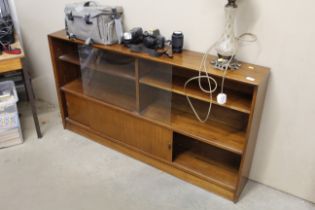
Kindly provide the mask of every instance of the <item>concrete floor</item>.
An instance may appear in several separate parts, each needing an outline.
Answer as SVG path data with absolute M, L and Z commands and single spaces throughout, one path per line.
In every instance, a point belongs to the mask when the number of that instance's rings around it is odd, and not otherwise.
M 22 145 L 0 150 L 0 210 L 96 210 L 100 209 L 113 210 L 142 210 L 159 210 L 163 209 L 182 210 L 204 210 L 208 209 L 219 210 L 274 210 L 315 210 L 315 205 L 292 196 L 275 190 L 254 182 L 249 182 L 240 201 L 236 204 L 222 198 L 133 159 L 98 144 L 62 128 L 58 114 L 54 109 L 40 106 L 40 118 L 44 135 L 44 139 L 38 140 L 34 131 L 32 118 L 23 105 L 22 109 L 22 124 L 26 141 Z

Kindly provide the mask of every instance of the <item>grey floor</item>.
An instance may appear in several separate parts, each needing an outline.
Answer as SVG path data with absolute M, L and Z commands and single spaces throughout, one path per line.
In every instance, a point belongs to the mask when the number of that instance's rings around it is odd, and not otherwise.
M 25 105 L 21 107 L 22 113 L 22 123 L 26 141 L 22 145 L 0 150 L 0 210 L 94 210 L 103 209 L 110 210 L 126 209 L 143 210 L 179 209 L 184 210 L 204 210 L 208 209 L 219 210 L 227 210 L 231 209 L 242 210 L 315 210 L 315 205 L 257 183 L 249 182 L 240 201 L 236 204 L 226 200 L 131 158 L 100 145 L 80 136 L 63 129 L 57 112 L 52 108 L 40 106 L 40 118 L 44 135 L 43 139 L 37 140 L 32 121 Z

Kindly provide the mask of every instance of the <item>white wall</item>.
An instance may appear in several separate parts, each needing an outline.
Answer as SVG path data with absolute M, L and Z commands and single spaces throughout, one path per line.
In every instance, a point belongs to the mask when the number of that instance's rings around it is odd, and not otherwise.
M 259 36 L 259 42 L 242 48 L 239 57 L 243 60 L 257 64 L 268 66 L 272 68 L 272 74 L 269 85 L 251 176 L 252 179 L 311 201 L 315 202 L 315 110 L 315 69 L 315 29 L 313 24 L 315 17 L 314 9 L 315 5 L 314 0 L 297 1 L 293 0 L 239 0 L 238 34 L 249 30 Z M 192 1 L 184 0 L 162 0 L 158 1 L 150 0 L 104 0 L 103 2 L 110 5 L 121 5 L 125 8 L 126 23 L 128 27 L 139 26 L 146 28 L 160 28 L 162 33 L 167 35 L 176 30 L 182 30 L 185 34 L 186 48 L 199 51 L 203 51 L 217 39 L 222 30 L 224 0 L 196 0 Z M 64 27 L 63 12 L 64 4 L 73 1 L 65 0 L 44 1 L 28 0 L 15 0 L 30 66 L 33 73 L 36 93 L 38 97 L 56 104 L 56 97 L 46 35 Z

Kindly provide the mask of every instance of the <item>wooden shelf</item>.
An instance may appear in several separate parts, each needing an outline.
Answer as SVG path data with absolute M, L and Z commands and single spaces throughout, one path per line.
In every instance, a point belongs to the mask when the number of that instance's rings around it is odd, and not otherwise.
M 98 101 L 102 103 L 109 103 L 113 104 L 130 111 L 135 111 L 136 109 L 135 92 L 136 91 L 130 90 L 130 92 L 123 92 L 114 88 L 112 88 L 112 86 L 107 84 L 103 84 L 103 86 L 98 88 L 94 88 L 95 94 L 96 95 L 98 95 L 98 98 L 90 96 L 86 94 L 85 93 L 83 87 L 82 82 L 79 78 L 67 84 L 61 88 L 61 90 L 79 97 L 82 97 L 88 100 L 93 100 Z M 100 99 L 104 94 L 106 98 L 106 100 L 104 101 Z M 106 91 L 104 91 L 104 88 L 106 88 Z
M 80 65 L 80 61 L 78 56 L 77 55 L 69 54 L 65 54 L 60 56 L 59 55 L 59 60 L 60 60 L 71 63 L 76 65 Z
M 83 40 L 67 38 L 65 29 L 48 35 L 49 43 L 63 126 L 76 132 L 80 133 L 105 145 L 110 145 L 114 142 L 121 143 L 121 151 L 128 154 L 127 147 L 137 159 L 144 161 L 169 173 L 233 201 L 237 202 L 249 176 L 253 156 L 270 72 L 269 68 L 242 62 L 239 70 L 223 72 L 215 69 L 210 64 L 207 70 L 216 80 L 219 84 L 225 76 L 224 92 L 229 96 L 226 105 L 219 105 L 216 100 L 218 92 L 213 93 L 212 98 L 200 90 L 198 82 L 193 80 L 184 91 L 184 85 L 187 79 L 198 74 L 203 53 L 186 50 L 170 58 L 166 56 L 154 57 L 144 53 L 133 52 L 125 46 L 117 44 L 111 45 L 94 44 L 90 47 L 98 52 L 87 66 L 82 67 L 77 49 L 84 44 Z M 186 96 L 190 97 L 193 105 L 200 116 L 206 116 L 209 106 L 209 101 L 213 103 L 210 117 L 204 124 L 198 121 L 187 101 Z M 217 57 L 209 55 L 209 62 Z
M 89 68 L 99 72 L 113 76 L 114 76 L 130 80 L 135 80 L 134 65 L 131 69 L 129 65 L 122 65 L 106 64 L 102 64 L 94 65 L 96 64 L 91 64 L 90 63 Z M 80 61 L 78 56 L 71 54 L 60 55 L 59 58 L 60 60 L 71 63 L 76 65 L 80 65 Z
M 140 83 L 153 87 L 168 91 L 171 91 L 177 94 L 183 95 L 187 95 L 192 98 L 207 102 L 211 101 L 213 103 L 217 105 L 225 107 L 241 112 L 248 114 L 251 112 L 251 98 L 244 94 L 229 90 L 225 90 L 228 96 L 227 104 L 221 105 L 216 101 L 217 94 L 221 91 L 219 89 L 213 94 L 212 101 L 210 99 L 209 95 L 203 92 L 199 89 L 197 81 L 192 85 L 189 85 L 186 89 L 185 93 L 184 86 L 187 79 L 179 77 L 174 77 L 171 81 L 170 75 L 160 72 L 154 72 L 145 75 L 140 79 Z M 169 83 L 172 82 L 172 84 Z
M 176 106 L 173 106 L 171 111 L 168 104 L 161 100 L 157 100 L 141 112 L 141 115 L 147 118 L 155 120 L 168 126 L 175 131 L 182 134 L 199 140 L 206 143 L 232 152 L 238 154 L 242 154 L 244 149 L 245 143 L 246 135 L 245 131 L 237 129 L 219 122 L 208 120 L 208 123 L 201 123 L 196 119 L 194 115 L 184 110 L 189 110 L 186 104 L 186 101 L 177 101 Z M 169 119 L 167 116 L 170 114 Z
M 238 174 L 241 160 L 241 156 L 206 144 L 195 140 L 186 136 L 176 133 L 174 133 L 173 137 L 174 163 L 176 166 L 192 174 L 211 182 L 233 191 L 236 189 Z
M 217 184 L 226 188 L 233 191 L 236 189 L 237 180 L 238 176 L 238 171 L 236 167 L 227 165 L 224 165 L 217 161 L 211 159 L 206 156 L 200 154 L 199 151 L 196 151 L 192 148 L 191 150 L 185 151 L 181 153 L 175 158 L 174 163 L 176 166 L 190 173 L 198 176 L 213 183 Z
M 171 59 L 165 56 L 157 57 L 150 56 L 145 53 L 139 53 L 133 52 L 122 45 L 110 45 L 94 44 L 93 47 L 99 49 L 106 50 L 117 53 L 143 59 L 171 65 L 192 70 L 199 71 L 201 60 L 202 62 L 203 53 L 196 52 L 188 50 L 183 50 L 183 52 L 179 54 L 174 54 L 174 57 Z M 265 83 L 269 75 L 270 69 L 257 65 L 241 62 L 242 65 L 240 69 L 236 71 L 230 71 L 226 74 L 226 78 L 246 84 L 257 85 L 255 86 Z M 61 40 L 70 42 L 64 29 L 49 35 L 50 37 Z M 215 76 L 221 77 L 224 75 L 223 71 L 213 69 L 210 65 L 209 69 L 210 73 Z M 71 42 L 84 45 L 84 41 L 76 39 L 70 41 Z M 256 79 L 254 80 L 246 80 L 247 76 Z M 216 58 L 213 56 L 209 56 L 209 61 Z

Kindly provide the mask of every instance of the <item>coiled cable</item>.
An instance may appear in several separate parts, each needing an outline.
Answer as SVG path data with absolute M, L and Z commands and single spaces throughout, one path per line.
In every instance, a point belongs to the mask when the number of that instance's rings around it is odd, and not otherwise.
M 13 24 L 11 20 L 0 19 L 1 28 L 0 29 L 0 43 L 3 49 L 4 48 L 9 47 L 10 43 L 9 41 L 4 41 L 6 36 L 13 34 L 14 27 Z
M 211 76 L 209 71 L 208 71 L 210 63 L 208 59 L 210 52 L 214 49 L 217 44 L 217 42 L 216 42 L 205 52 L 202 58 L 197 76 L 192 77 L 187 80 L 184 85 L 184 90 L 187 101 L 196 118 L 201 122 L 204 123 L 209 119 L 212 107 L 213 99 L 213 93 L 217 90 L 218 86 L 218 84 L 216 80 L 212 77 Z M 187 93 L 187 87 L 193 80 L 198 80 L 198 86 L 201 91 L 205 93 L 209 94 L 209 104 L 207 113 L 205 117 L 203 118 L 199 115 L 194 106 L 191 100 L 191 98 Z M 235 38 L 240 42 L 255 42 L 257 39 L 256 35 L 255 35 L 251 33 L 245 33 Z M 224 71 L 222 76 L 221 87 L 220 93 L 224 93 L 224 85 L 226 76 L 228 69 L 236 54 L 236 50 L 226 64 L 223 71 Z M 207 89 L 203 87 L 202 80 L 202 79 L 206 79 L 207 83 Z M 212 82 L 213 84 L 210 83 Z

